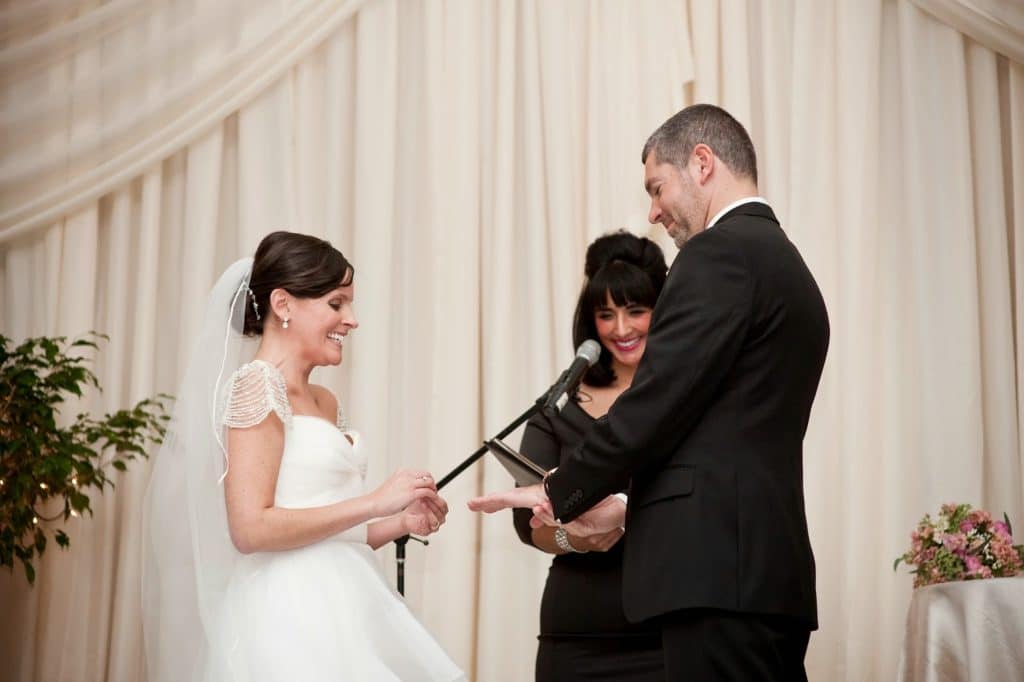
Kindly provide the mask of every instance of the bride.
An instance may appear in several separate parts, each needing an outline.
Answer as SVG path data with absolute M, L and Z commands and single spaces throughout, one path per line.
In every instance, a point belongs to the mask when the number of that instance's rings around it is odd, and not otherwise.
M 146 508 L 147 544 L 143 580 L 149 682 L 196 680 L 250 682 L 304 680 L 462 680 L 466 678 L 387 584 L 372 550 L 408 533 L 424 535 L 437 531 L 449 511 L 428 471 L 401 469 L 371 493 L 363 490 L 367 455 L 357 432 L 348 429 L 334 394 L 308 381 L 313 367 L 340 364 L 346 336 L 359 325 L 353 315 L 353 268 L 339 251 L 323 240 L 295 233 L 275 232 L 262 240 L 253 258 L 236 261 L 221 277 L 211 293 L 196 352 L 179 392 L 173 421 L 155 462 Z

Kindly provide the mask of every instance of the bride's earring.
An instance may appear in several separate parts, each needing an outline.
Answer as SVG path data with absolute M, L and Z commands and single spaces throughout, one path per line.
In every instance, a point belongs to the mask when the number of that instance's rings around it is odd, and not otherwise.
M 289 318 L 285 317 L 281 326 L 286 330 L 289 326 Z

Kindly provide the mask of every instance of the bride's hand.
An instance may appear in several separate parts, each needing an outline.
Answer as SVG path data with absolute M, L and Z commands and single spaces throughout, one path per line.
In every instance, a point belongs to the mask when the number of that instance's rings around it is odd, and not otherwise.
M 403 526 L 407 533 L 423 536 L 436 532 L 445 521 L 448 510 L 448 506 L 444 499 L 437 495 L 417 500 L 408 506 L 403 512 L 401 517 Z
M 429 472 L 421 470 L 398 470 L 375 490 L 370 495 L 374 511 L 376 516 L 388 516 L 398 513 L 415 501 L 430 497 L 436 498 L 436 485 L 433 478 Z

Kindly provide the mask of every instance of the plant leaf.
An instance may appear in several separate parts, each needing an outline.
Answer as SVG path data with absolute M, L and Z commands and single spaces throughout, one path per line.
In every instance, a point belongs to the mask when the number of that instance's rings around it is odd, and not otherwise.
M 70 542 L 69 538 L 66 533 L 62 530 L 57 530 L 55 534 L 55 539 L 57 543 L 60 547 L 65 549 L 69 546 Z

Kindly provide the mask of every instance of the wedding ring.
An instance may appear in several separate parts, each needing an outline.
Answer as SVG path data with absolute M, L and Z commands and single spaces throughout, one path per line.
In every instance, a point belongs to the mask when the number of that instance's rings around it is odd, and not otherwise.
M 431 529 L 435 531 L 438 530 L 439 526 L 439 524 L 435 522 L 436 523 L 431 523 Z

